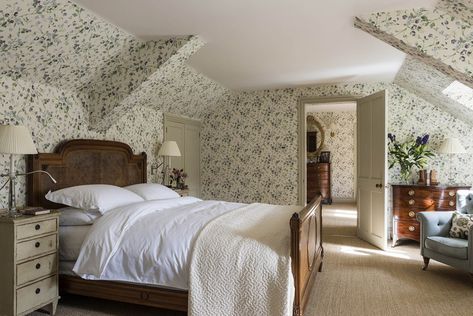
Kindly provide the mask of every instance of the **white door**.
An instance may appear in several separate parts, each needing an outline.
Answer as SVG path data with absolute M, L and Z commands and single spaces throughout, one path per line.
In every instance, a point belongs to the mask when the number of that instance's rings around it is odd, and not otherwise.
M 165 114 L 164 126 L 165 130 L 164 140 L 176 140 L 181 153 L 181 157 L 170 157 L 169 167 L 183 169 L 187 174 L 186 183 L 189 187 L 189 193 L 191 196 L 200 197 L 201 193 L 200 162 L 200 139 L 201 123 L 198 121 L 170 114 Z
M 357 183 L 358 193 L 357 205 L 358 209 L 358 236 L 362 239 L 382 249 L 387 247 L 386 193 L 387 169 L 387 143 L 386 139 L 387 135 L 386 125 L 386 91 L 382 91 L 357 101 L 357 152 L 358 170 L 357 175 L 358 179 Z
M 200 133 L 201 127 L 194 125 L 185 125 L 185 154 L 184 160 L 185 169 L 188 175 L 186 182 L 189 187 L 189 194 L 192 196 L 199 197 L 201 196 L 200 179 Z

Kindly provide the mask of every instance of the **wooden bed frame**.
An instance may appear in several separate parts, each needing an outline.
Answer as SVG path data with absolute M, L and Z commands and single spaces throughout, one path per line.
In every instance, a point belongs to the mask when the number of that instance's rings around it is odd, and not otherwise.
M 59 145 L 53 153 L 42 153 L 28 157 L 28 171 L 37 170 L 49 171 L 58 182 L 54 185 L 48 178 L 37 174 L 30 178 L 27 184 L 27 193 L 28 205 L 50 208 L 57 208 L 63 206 L 49 202 L 45 198 L 45 194 L 50 190 L 56 190 L 77 185 L 90 184 L 108 184 L 123 186 L 147 182 L 147 169 L 146 154 L 134 155 L 131 149 L 127 144 L 110 141 L 81 139 L 66 141 Z M 291 235 L 291 254 L 295 288 L 293 315 L 298 316 L 303 314 L 317 271 L 321 271 L 323 254 L 322 237 L 322 214 L 321 197 L 318 196 L 299 212 L 295 213 L 288 219 Z M 60 288 L 61 292 L 150 306 L 179 311 L 187 311 L 188 301 L 188 291 L 178 290 L 161 287 L 132 284 L 123 282 L 97 281 L 86 280 L 76 277 L 64 275 L 60 277 Z

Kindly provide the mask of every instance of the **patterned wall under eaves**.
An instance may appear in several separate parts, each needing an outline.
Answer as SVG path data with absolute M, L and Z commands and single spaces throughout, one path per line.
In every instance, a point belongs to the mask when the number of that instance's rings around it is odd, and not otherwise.
M 464 18 L 471 16 L 471 8 L 461 4 L 469 2 L 463 1 L 441 0 L 437 8 L 433 10 L 421 9 L 413 9 L 390 12 L 379 12 L 356 18 L 355 26 L 411 55 L 416 56 L 426 63 L 462 82 L 473 88 L 473 28 L 471 23 Z M 460 4 L 452 8 L 455 3 Z
M 162 140 L 162 113 L 153 109 L 138 107 L 123 117 L 105 133 L 99 133 L 89 130 L 87 111 L 83 106 L 78 95 L 46 85 L 18 80 L 3 76 L 0 80 L 0 124 L 22 124 L 27 126 L 31 132 L 36 146 L 39 152 L 50 152 L 61 142 L 68 139 L 84 138 L 93 139 L 105 139 L 122 141 L 128 143 L 136 153 L 148 152 L 148 175 L 149 181 L 157 181 L 156 175 L 151 175 L 149 166 L 157 161 L 156 149 L 158 145 Z M 25 199 L 25 185 L 24 178 L 20 178 L 17 188 L 18 194 L 18 204 L 23 206 Z M 7 190 L 1 190 L 0 195 L 0 206 L 6 207 L 7 203 Z M 0 155 L 0 163 L 3 172 L 8 166 L 8 155 Z M 24 156 L 17 156 L 17 168 L 22 171 L 25 167 L 25 160 Z
M 365 96 L 384 89 L 388 89 L 388 131 L 396 134 L 401 140 L 412 134 L 431 133 L 433 150 L 437 150 L 442 139 L 449 136 L 460 138 L 469 153 L 454 157 L 452 166 L 455 171 L 455 182 L 473 185 L 473 138 L 473 128 L 423 99 L 394 84 L 374 84 L 335 84 L 303 88 L 270 90 L 239 93 L 229 97 L 205 117 L 202 135 L 202 166 L 203 196 L 207 198 L 246 202 L 262 202 L 284 204 L 296 204 L 298 196 L 298 141 L 297 104 L 300 97 L 357 96 Z M 431 161 L 430 166 L 439 170 L 441 182 L 445 183 L 447 176 L 448 158 L 440 155 Z M 399 181 L 399 170 L 391 169 L 388 181 L 394 183 Z

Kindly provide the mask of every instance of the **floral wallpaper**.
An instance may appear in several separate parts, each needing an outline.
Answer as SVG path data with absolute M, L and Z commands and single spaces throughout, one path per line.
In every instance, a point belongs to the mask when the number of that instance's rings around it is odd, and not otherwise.
M 327 96 L 366 96 L 391 86 L 383 83 L 371 84 L 334 84 L 309 87 L 234 93 L 227 96 L 213 110 L 206 113 L 203 120 L 204 124 L 201 136 L 202 146 L 201 160 L 203 197 L 207 198 L 246 202 L 261 202 L 281 204 L 298 204 L 298 140 L 297 104 L 301 97 Z
M 388 89 L 388 130 L 402 139 L 412 134 L 430 133 L 433 150 L 437 150 L 444 137 L 459 137 L 469 153 L 452 157 L 452 168 L 457 183 L 473 184 L 473 170 L 469 166 L 473 165 L 473 129 L 470 125 L 395 84 L 379 83 L 365 84 L 335 84 L 301 88 L 270 90 L 237 93 L 230 95 L 213 110 L 206 113 L 202 135 L 202 167 L 203 197 L 207 198 L 246 202 L 262 202 L 284 204 L 298 204 L 298 147 L 297 104 L 301 97 L 353 96 L 360 97 L 372 94 L 383 89 Z M 430 168 L 438 169 L 440 182 L 446 183 L 448 176 L 449 158 L 439 154 L 431 163 Z M 389 171 L 389 183 L 399 182 L 399 170 L 393 169 Z
M 162 127 L 162 112 L 147 108 L 136 108 L 121 119 L 105 133 L 95 132 L 89 129 L 87 110 L 77 100 L 77 96 L 72 93 L 47 85 L 27 82 L 20 79 L 14 80 L 8 77 L 0 77 L 0 124 L 22 124 L 27 126 L 32 134 L 33 139 L 39 152 L 50 152 L 54 150 L 55 146 L 64 140 L 77 138 L 100 139 L 105 139 L 121 141 L 128 143 L 136 153 L 147 152 L 149 166 L 157 161 L 157 148 L 163 138 Z M 20 177 L 17 184 L 18 198 L 18 205 L 24 205 L 25 199 L 25 179 Z M 8 167 L 9 155 L 0 155 L 0 163 L 3 167 L 2 174 Z M 18 155 L 16 165 L 18 170 L 25 170 L 25 157 Z M 4 207 L 7 205 L 7 190 L 1 190 L 0 195 L 0 205 Z M 149 181 L 157 181 L 157 175 L 148 174 Z M 151 168 L 147 168 L 150 173 Z
M 214 107 L 215 100 L 228 93 L 226 89 L 188 67 L 184 62 L 205 43 L 198 37 L 188 37 L 146 42 L 137 39 L 73 3 L 65 0 L 7 0 L 0 3 L 0 91 L 0 124 L 25 124 L 30 130 L 39 152 L 50 152 L 63 140 L 78 138 L 108 139 L 122 141 L 130 144 L 135 152 L 147 151 L 149 167 L 157 161 L 157 151 L 163 137 L 163 113 L 168 112 L 198 117 L 205 107 Z M 25 181 L 21 178 L 17 186 L 19 205 L 25 203 Z M 0 207 L 6 206 L 7 190 L 1 190 L 0 195 Z M 8 167 L 8 155 L 0 155 L 0 161 L 5 171 Z M 25 168 L 25 157 L 18 157 L 17 166 L 21 171 Z M 149 175 L 149 181 L 157 181 L 157 175 Z
M 433 10 L 419 9 L 402 10 L 393 12 L 381 12 L 355 18 L 355 26 L 363 30 L 412 56 L 415 56 L 427 64 L 465 84 L 473 88 L 473 29 L 471 23 L 471 6 L 466 5 L 468 1 L 441 0 L 439 5 Z
M 312 115 L 319 122 L 320 122 L 325 133 L 325 140 L 321 150 L 325 151 L 330 151 L 331 155 L 331 189 L 332 197 L 335 202 L 340 201 L 355 201 L 356 165 L 356 112 L 335 111 L 337 112 L 321 112 L 307 113 L 307 115 Z
M 455 80 L 450 77 L 430 66 L 415 58 L 407 56 L 401 68 L 395 78 L 394 82 L 400 86 L 444 110 L 453 116 L 473 126 L 473 108 L 458 102 L 459 98 L 453 99 L 442 92 Z M 471 100 L 467 100 L 471 104 Z
M 169 112 L 195 118 L 200 118 L 202 112 L 216 103 L 216 102 L 230 91 L 196 71 L 186 64 L 187 59 L 206 43 L 198 36 L 193 36 L 172 56 L 167 60 L 136 89 L 122 100 L 119 104 L 110 111 L 104 111 L 102 116 L 97 118 L 97 122 L 94 126 L 100 129 L 105 129 L 112 125 L 118 119 L 134 107 L 139 106 L 144 106 L 157 109 L 164 112 Z

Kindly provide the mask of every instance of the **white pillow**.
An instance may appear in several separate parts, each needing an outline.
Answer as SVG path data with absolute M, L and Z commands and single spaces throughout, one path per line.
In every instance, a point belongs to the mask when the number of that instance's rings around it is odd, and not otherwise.
M 95 220 L 101 216 L 101 214 L 97 209 L 88 210 L 80 209 L 72 207 L 64 207 L 57 210 L 60 211 L 59 224 L 61 226 L 77 226 L 92 225 L 95 221 Z
M 129 190 L 135 193 L 141 197 L 145 200 L 156 200 L 174 198 L 178 198 L 181 196 L 171 189 L 165 186 L 159 184 L 153 183 L 143 183 L 141 184 L 137 184 L 125 187 L 125 189 Z
M 102 214 L 114 208 L 125 205 L 144 201 L 140 196 L 128 190 L 112 185 L 95 184 L 93 185 L 84 185 L 71 187 L 52 192 L 51 191 L 46 194 L 46 199 L 53 202 L 81 209 L 98 209 Z

